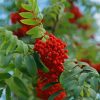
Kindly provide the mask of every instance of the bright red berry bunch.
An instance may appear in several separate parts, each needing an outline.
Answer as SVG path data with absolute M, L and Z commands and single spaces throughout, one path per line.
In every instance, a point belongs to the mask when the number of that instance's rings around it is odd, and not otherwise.
M 70 11 L 74 16 L 74 17 L 69 19 L 70 23 L 76 23 L 77 20 L 83 16 L 81 12 L 78 7 L 73 4 L 72 5 L 72 9 L 71 7 Z
M 52 94 L 58 91 L 59 90 L 63 90 L 60 84 L 61 83 L 56 84 L 52 86 L 46 90 L 42 90 L 43 87 L 47 84 L 53 82 L 58 82 L 58 79 L 61 73 L 63 72 L 64 68 L 63 66 L 64 60 L 68 58 L 67 53 L 69 51 L 65 50 L 66 45 L 64 44 L 66 43 L 64 43 L 59 39 L 54 36 L 55 35 L 50 34 L 49 37 L 49 39 L 45 42 L 44 42 L 41 40 L 40 39 L 36 40 L 35 46 L 34 49 L 35 50 L 40 54 L 40 57 L 44 64 L 48 67 L 49 71 L 48 73 L 45 73 L 41 70 L 39 70 L 39 74 L 40 78 L 38 81 L 37 89 L 37 93 L 38 97 L 39 97 L 44 100 L 48 100 L 48 97 Z M 60 95 L 59 95 L 54 99 L 57 100 L 64 100 L 62 99 L 66 96 L 65 92 L 61 92 Z
M 43 100 L 48 100 L 48 97 L 56 92 L 60 90 L 63 90 L 60 84 L 58 83 L 52 86 L 45 90 L 42 90 L 43 87 L 47 84 L 51 82 L 49 79 L 46 79 L 42 81 L 40 80 L 38 81 L 38 85 L 36 89 L 37 91 L 37 96 Z M 62 100 L 66 97 L 66 93 L 65 92 L 61 92 L 60 94 L 56 96 L 54 100 Z M 48 77 L 51 78 L 53 77 Z
M 64 12 L 67 12 L 68 11 L 74 15 L 72 19 L 71 17 L 69 20 L 70 23 L 75 24 L 79 27 L 77 28 L 80 28 L 86 30 L 90 28 L 90 24 L 86 23 L 79 23 L 78 20 L 83 17 L 84 17 L 84 16 L 80 10 L 78 6 L 75 5 L 72 1 L 68 0 L 68 2 L 69 2 L 71 6 L 70 9 L 66 8 L 65 7 Z

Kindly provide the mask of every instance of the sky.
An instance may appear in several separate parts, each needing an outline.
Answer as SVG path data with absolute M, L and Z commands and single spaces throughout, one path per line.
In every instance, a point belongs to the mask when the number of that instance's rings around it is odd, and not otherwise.
M 94 2 L 100 3 L 100 0 L 90 0 Z

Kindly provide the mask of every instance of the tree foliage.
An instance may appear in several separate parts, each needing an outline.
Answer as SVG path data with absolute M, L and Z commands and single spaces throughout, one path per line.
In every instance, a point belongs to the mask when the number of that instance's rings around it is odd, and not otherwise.
M 43 91 L 50 89 L 51 91 L 53 87 L 59 86 L 56 92 L 50 91 L 49 95 L 48 100 L 56 100 L 56 97 L 63 94 L 65 100 L 100 100 L 97 98 L 97 94 L 100 93 L 100 74 L 98 73 L 100 68 L 94 67 L 95 63 L 99 64 L 100 52 L 100 48 L 93 38 L 91 38 L 96 29 L 95 27 L 95 21 L 93 17 L 91 17 L 91 13 L 87 13 L 92 9 L 93 2 L 92 4 L 85 0 L 80 1 L 76 0 L 72 1 L 73 0 L 51 0 L 50 6 L 43 10 L 44 19 L 39 9 L 37 0 L 22 0 L 22 2 L 19 0 L 12 3 L 11 8 L 16 5 L 18 9 L 13 9 L 18 11 L 12 15 L 15 17 L 16 14 L 16 18 L 10 20 L 14 20 L 12 24 L 4 27 L 0 27 L 0 98 L 4 90 L 6 95 L 6 100 L 38 100 L 42 98 L 40 92 L 40 96 L 38 96 L 38 84 L 42 89 L 43 93 L 47 93 Z M 81 7 L 82 6 L 88 7 L 87 11 L 83 11 L 83 13 L 79 10 L 78 6 L 74 5 L 80 3 Z M 57 67 L 57 70 L 48 67 L 47 60 L 52 65 L 49 67 Z M 65 44 L 69 44 L 68 45 L 68 51 L 65 51 Z M 69 59 L 65 59 L 69 50 Z M 60 39 L 54 37 L 56 36 L 60 38 L 66 43 L 64 44 Z M 99 8 L 99 4 L 95 4 L 96 9 Z M 39 48 L 40 52 L 33 47 L 36 46 Z M 49 32 L 52 32 L 55 36 L 52 35 L 51 38 Z M 80 60 L 88 60 L 82 63 Z M 76 13 L 71 13 L 73 12 L 73 6 Z M 51 78 L 54 81 L 49 82 Z M 7 11 L 11 11 L 10 7 Z M 45 84 L 41 82 L 47 81 Z M 78 18 L 75 17 L 77 13 Z M 54 52 L 59 49 L 57 53 Z M 35 44 L 39 41 L 38 45 Z M 52 40 L 55 43 L 51 43 Z M 54 80 L 56 76 L 56 82 Z M 49 75 L 50 79 L 47 78 Z M 42 56 L 45 55 L 45 58 Z M 59 99 L 62 100 L 62 97 Z M 52 59 L 55 61 L 51 61 Z M 44 75 L 43 77 L 42 79 L 42 75 Z M 92 63 L 88 62 L 91 61 Z

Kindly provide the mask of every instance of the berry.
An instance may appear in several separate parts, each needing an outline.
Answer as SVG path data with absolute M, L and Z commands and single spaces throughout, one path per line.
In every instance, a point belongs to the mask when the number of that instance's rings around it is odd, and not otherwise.
M 20 17 L 18 13 L 16 12 L 17 13 L 12 12 L 10 15 L 11 22 L 12 24 L 16 24 L 20 19 Z
M 78 7 L 73 4 L 71 10 L 70 8 L 70 12 L 74 15 L 74 17 L 69 19 L 69 22 L 72 23 L 76 23 L 77 20 L 83 16 Z
M 92 67 L 95 69 L 99 72 L 100 72 L 100 63 L 96 64 L 92 64 Z
M 41 81 L 39 79 L 38 84 L 38 85 L 36 89 L 37 93 L 37 96 L 43 100 L 48 100 L 49 96 L 60 90 L 63 90 L 60 84 L 61 83 L 58 83 L 52 86 L 45 90 L 42 90 L 42 89 L 46 84 L 51 82 L 48 78 L 47 80 Z M 54 98 L 54 100 L 62 100 L 66 97 L 66 93 L 62 91 L 59 95 Z
M 63 89 L 60 84 L 61 83 L 56 84 L 45 90 L 42 90 L 43 87 L 47 84 L 53 82 L 58 82 L 59 77 L 62 72 L 63 72 L 64 68 L 63 66 L 64 60 L 68 58 L 67 53 L 69 51 L 65 50 L 66 44 L 59 39 L 54 36 L 55 35 L 50 34 L 49 36 L 48 34 L 49 38 L 46 42 L 44 42 L 40 39 L 37 39 L 34 47 L 34 50 L 38 52 L 43 63 L 48 67 L 49 71 L 48 73 L 44 73 L 42 70 L 38 70 L 39 77 L 38 84 L 36 88 L 37 92 L 37 96 L 43 100 L 48 100 L 49 96 L 56 92 L 60 90 L 64 90 Z M 64 100 L 62 99 L 66 97 L 66 93 L 65 92 L 61 92 L 54 100 Z

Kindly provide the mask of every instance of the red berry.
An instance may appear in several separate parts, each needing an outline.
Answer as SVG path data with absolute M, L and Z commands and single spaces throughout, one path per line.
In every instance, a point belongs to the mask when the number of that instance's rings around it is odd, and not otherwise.
M 70 8 L 70 12 L 74 15 L 74 17 L 69 19 L 69 22 L 72 23 L 76 23 L 77 19 L 81 18 L 83 16 L 78 7 L 73 4 L 71 10 Z
M 48 67 L 49 71 L 48 73 L 45 73 L 41 70 L 38 71 L 39 77 L 40 77 L 38 82 L 37 89 L 37 93 L 38 97 L 42 99 L 43 100 L 48 100 L 49 96 L 56 92 L 60 90 L 63 90 L 60 84 L 61 83 L 55 84 L 55 85 L 51 87 L 46 90 L 43 91 L 42 88 L 47 84 L 53 82 L 58 82 L 58 79 L 61 73 L 63 72 L 64 68 L 63 66 L 64 60 L 68 58 L 67 54 L 68 50 L 65 50 L 66 44 L 64 43 L 59 39 L 54 36 L 55 35 L 50 34 L 49 37 L 49 39 L 45 42 L 44 43 L 41 39 L 37 39 L 35 44 L 34 49 L 35 50 L 40 54 L 40 57 L 44 64 Z M 63 100 L 64 98 L 65 96 L 66 98 L 66 94 L 65 92 L 61 92 L 54 100 Z
M 40 99 L 41 97 L 41 100 L 48 100 L 49 96 L 50 96 L 56 92 L 60 90 L 63 90 L 60 84 L 61 83 L 58 83 L 52 86 L 45 90 L 43 90 L 43 87 L 47 84 L 53 81 L 50 81 L 48 78 L 47 80 L 43 80 L 43 81 L 38 80 L 38 85 L 36 89 L 37 93 L 37 95 Z M 56 96 L 54 100 L 62 100 L 66 97 L 66 93 L 63 91 L 57 96 Z M 50 76 L 49 77 L 50 79 Z
M 16 12 L 17 13 L 12 12 L 10 16 L 11 20 L 12 25 L 13 24 L 16 24 L 20 19 L 20 17 L 18 13 Z

